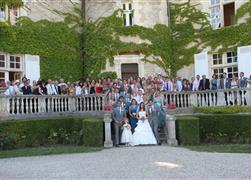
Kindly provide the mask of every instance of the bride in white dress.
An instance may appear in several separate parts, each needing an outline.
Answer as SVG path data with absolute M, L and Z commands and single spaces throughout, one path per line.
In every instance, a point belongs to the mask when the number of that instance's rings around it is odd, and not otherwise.
M 141 145 L 156 145 L 157 143 L 156 139 L 154 135 L 151 127 L 147 118 L 147 113 L 145 109 L 145 105 L 143 102 L 139 104 L 141 105 L 140 106 L 138 112 L 138 123 L 136 129 L 135 127 L 135 132 L 133 133 L 132 142 L 130 143 L 132 146 Z

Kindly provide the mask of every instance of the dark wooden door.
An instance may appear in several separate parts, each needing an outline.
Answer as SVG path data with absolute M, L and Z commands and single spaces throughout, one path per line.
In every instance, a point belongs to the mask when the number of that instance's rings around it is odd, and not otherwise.
M 139 76 L 138 71 L 138 65 L 137 63 L 134 63 L 130 64 L 123 64 L 121 65 L 121 69 L 122 79 L 127 79 L 131 77 L 136 78 Z
M 228 26 L 233 25 L 234 21 L 235 13 L 235 3 L 231 3 L 224 5 L 224 26 Z

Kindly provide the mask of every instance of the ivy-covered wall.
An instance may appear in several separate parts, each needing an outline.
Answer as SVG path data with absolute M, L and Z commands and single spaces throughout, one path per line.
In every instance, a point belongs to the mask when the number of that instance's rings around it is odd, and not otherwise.
M 171 4 L 170 11 L 171 9 L 171 22 L 169 26 L 158 24 L 153 28 L 147 28 L 139 26 L 124 27 L 122 20 L 119 15 L 119 11 L 115 12 L 111 17 L 102 18 L 95 22 L 86 22 L 84 34 L 85 38 L 85 61 L 88 65 L 85 71 L 86 75 L 96 74 L 105 68 L 106 58 L 113 62 L 113 55 L 116 55 L 120 53 L 130 53 L 138 52 L 145 55 L 145 61 L 149 61 L 149 57 L 154 54 L 155 58 L 154 61 L 149 62 L 156 64 L 165 70 L 166 74 L 176 75 L 176 72 L 185 65 L 193 64 L 194 58 L 194 54 L 198 53 L 205 48 L 210 47 L 212 52 L 216 51 L 225 52 L 229 50 L 236 51 L 238 46 L 251 45 L 251 18 L 247 19 L 247 23 L 222 28 L 217 30 L 213 30 L 208 19 L 209 15 L 199 10 L 188 1 L 187 3 L 179 4 Z M 149 40 L 152 44 L 141 43 L 143 44 L 127 43 L 121 42 L 119 38 L 120 35 L 133 37 L 134 36 L 138 36 L 142 39 Z M 236 22 L 241 18 L 248 13 L 251 14 L 251 0 L 238 9 L 236 17 Z
M 212 52 L 221 46 L 220 51 L 232 50 L 236 51 L 237 47 L 251 44 L 251 17 L 245 23 L 215 30 L 212 29 L 208 20 L 208 15 L 197 9 L 189 3 L 179 4 L 171 4 L 171 21 L 170 26 L 158 24 L 151 28 L 147 28 L 139 26 L 124 27 L 121 16 L 121 11 L 119 10 L 109 17 L 101 18 L 94 22 L 86 21 L 82 11 L 75 9 L 74 13 L 70 14 L 66 14 L 65 22 L 53 22 L 45 21 L 33 22 L 25 17 L 15 26 L 11 26 L 0 23 L 0 51 L 9 52 L 9 53 L 36 54 L 41 56 L 41 74 L 42 78 L 63 78 L 71 81 L 79 79 L 83 77 L 96 77 L 105 67 L 107 59 L 113 64 L 113 56 L 122 53 L 141 53 L 145 55 L 145 60 L 158 65 L 168 74 L 175 75 L 177 71 L 185 65 L 193 63 L 194 54 L 199 52 L 206 47 L 211 47 Z M 119 36 L 137 36 L 144 40 L 152 42 L 139 44 L 122 42 Z M 239 9 L 236 16 L 236 21 L 248 13 L 251 14 L 251 0 Z M 149 57 L 152 57 L 154 54 L 154 61 L 150 61 Z
M 16 54 L 31 54 L 40 56 L 41 78 L 46 79 L 50 78 L 55 79 L 63 78 L 68 81 L 73 81 L 77 80 L 82 77 L 82 73 L 83 69 L 82 64 L 80 60 L 80 34 L 73 29 L 74 28 L 69 28 L 67 24 L 63 22 L 51 22 L 44 20 L 36 22 L 33 22 L 27 18 L 22 18 L 16 26 L 11 26 L 7 24 L 1 23 L 0 26 L 0 51 L 5 52 Z

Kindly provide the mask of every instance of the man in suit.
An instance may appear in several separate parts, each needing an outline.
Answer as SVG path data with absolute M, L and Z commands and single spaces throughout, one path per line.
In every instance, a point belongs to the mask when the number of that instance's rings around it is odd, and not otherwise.
M 29 80 L 26 80 L 24 83 L 24 84 L 21 89 L 23 93 L 23 95 L 28 95 L 32 94 L 32 92 L 30 84 L 29 85 Z
M 155 106 L 153 100 L 149 100 L 149 104 L 148 109 L 149 118 L 148 119 L 153 132 L 157 141 L 158 145 L 161 145 L 161 143 L 158 130 L 158 113 L 160 112 L 160 108 L 159 106 Z
M 200 91 L 209 90 L 210 88 L 210 84 L 209 79 L 206 78 L 206 75 L 203 75 L 201 81 L 200 79 L 199 88 Z
M 125 107 L 124 109 L 121 105 L 121 102 L 119 101 L 117 101 L 117 105 L 116 108 L 113 108 L 112 117 L 114 122 L 115 134 L 115 144 L 117 148 L 119 145 L 121 130 L 122 124 L 123 126 L 123 121 L 126 117 L 126 112 Z
M 202 79 L 200 81 L 199 86 L 199 90 L 201 91 L 210 90 L 210 84 L 209 79 L 206 78 L 206 75 L 202 75 Z M 209 96 L 209 92 L 207 95 L 205 92 L 204 96 L 204 100 L 206 104 L 207 103 L 209 107 L 210 105 Z M 202 105 L 202 101 L 203 97 L 201 94 L 201 107 Z M 208 103 L 207 101 L 208 99 Z
M 240 88 L 244 89 L 242 88 L 247 88 L 247 83 L 248 79 L 245 77 L 244 76 L 244 72 L 240 72 L 239 87 Z M 244 102 L 245 107 L 247 104 L 245 95 L 246 93 L 245 89 L 242 93 L 242 91 L 239 91 L 240 97 L 240 101 L 242 106 Z
M 230 89 L 231 88 L 231 84 L 229 78 L 228 80 L 227 75 L 224 71 L 222 78 L 221 77 L 220 82 L 219 89 L 224 89 L 222 90 Z M 228 107 L 228 99 L 227 92 L 224 92 L 226 104 Z

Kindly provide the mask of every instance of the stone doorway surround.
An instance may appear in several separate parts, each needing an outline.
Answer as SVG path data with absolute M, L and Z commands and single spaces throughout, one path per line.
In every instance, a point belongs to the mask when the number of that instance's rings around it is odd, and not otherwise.
M 144 77 L 145 75 L 144 64 L 145 64 L 143 60 L 141 60 L 145 57 L 142 55 L 116 55 L 118 56 L 114 56 L 114 69 L 117 74 L 118 78 L 122 78 L 122 74 L 121 65 L 124 64 L 138 64 L 138 73 L 139 77 Z

